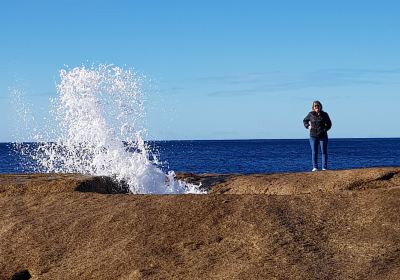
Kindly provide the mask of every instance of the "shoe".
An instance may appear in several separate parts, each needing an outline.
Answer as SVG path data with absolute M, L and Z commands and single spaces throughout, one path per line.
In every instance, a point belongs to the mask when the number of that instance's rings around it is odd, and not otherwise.
M 317 171 L 318 169 L 317 168 L 313 168 L 312 171 L 313 172 Z
M 328 170 L 326 168 L 322 168 L 323 172 L 324 171 Z

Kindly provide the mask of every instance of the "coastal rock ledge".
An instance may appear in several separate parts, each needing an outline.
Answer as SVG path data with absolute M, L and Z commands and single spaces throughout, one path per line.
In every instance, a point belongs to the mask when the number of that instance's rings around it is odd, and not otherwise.
M 239 175 L 235 174 L 178 174 L 178 178 L 193 183 L 200 183 L 209 193 L 205 195 L 127 195 L 125 187 L 115 184 L 111 178 L 66 174 L 0 174 L 0 279 L 108 279 L 364 279 L 400 279 L 400 168 L 369 168 L 362 169 L 301 173 Z

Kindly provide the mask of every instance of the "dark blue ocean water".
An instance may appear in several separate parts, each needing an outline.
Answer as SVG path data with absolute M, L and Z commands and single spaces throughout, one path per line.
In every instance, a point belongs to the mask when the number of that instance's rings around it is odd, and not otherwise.
M 178 172 L 209 173 L 240 173 L 244 174 L 256 173 L 293 172 L 309 171 L 311 167 L 311 157 L 308 139 L 300 139 L 296 140 L 222 140 L 176 141 L 160 141 L 148 142 L 152 149 L 156 150 L 160 161 L 164 163 L 162 169 Z M 346 169 L 366 167 L 391 166 L 400 166 L 400 138 L 378 138 L 374 139 L 330 139 L 328 148 L 329 160 L 329 169 Z M 10 143 L 0 143 L 0 173 L 28 173 L 33 171 L 28 167 L 36 164 L 28 158 L 22 156 L 14 151 Z

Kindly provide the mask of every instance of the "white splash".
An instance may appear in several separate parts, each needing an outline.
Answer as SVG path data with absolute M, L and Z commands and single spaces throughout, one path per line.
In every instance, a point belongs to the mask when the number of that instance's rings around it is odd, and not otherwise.
M 132 71 L 109 65 L 102 65 L 95 67 L 78 67 L 71 70 L 61 70 L 60 75 L 61 80 L 57 87 L 58 96 L 55 103 L 56 107 L 54 111 L 55 117 L 59 126 L 60 133 L 55 142 L 42 142 L 32 155 L 44 172 L 78 173 L 113 177 L 114 179 L 127 185 L 130 193 L 154 193 L 161 194 L 184 193 L 201 193 L 199 186 L 185 183 L 175 179 L 175 173 L 171 171 L 166 174 L 159 168 L 157 158 L 151 153 L 142 137 L 145 132 L 143 121 L 145 114 L 143 102 L 144 97 L 141 91 L 141 78 Z

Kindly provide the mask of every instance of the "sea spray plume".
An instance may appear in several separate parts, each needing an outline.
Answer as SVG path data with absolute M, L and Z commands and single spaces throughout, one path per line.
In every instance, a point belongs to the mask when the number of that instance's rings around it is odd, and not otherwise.
M 38 168 L 32 161 L 32 155 L 35 149 L 35 143 L 26 143 L 26 138 L 29 138 L 29 141 L 38 141 L 43 138 L 38 131 L 38 127 L 34 116 L 32 113 L 32 105 L 26 101 L 25 91 L 19 88 L 13 87 L 9 88 L 9 92 L 11 103 L 10 105 L 12 106 L 15 113 L 15 120 L 16 124 L 15 128 L 13 132 L 13 137 L 14 141 L 12 144 L 13 149 L 16 154 L 20 156 L 18 163 L 21 169 L 27 172 L 41 172 Z
M 71 70 L 61 70 L 60 75 L 61 80 L 57 87 L 58 96 L 57 100 L 56 119 L 60 127 L 61 134 L 55 142 L 40 144 L 33 156 L 43 170 L 47 172 L 60 172 L 110 176 L 128 186 L 130 193 L 200 193 L 198 186 L 176 181 L 174 172 L 165 173 L 157 166 L 156 157 L 150 157 L 150 151 L 143 140 L 141 133 L 145 132 L 142 122 L 144 116 L 143 95 L 140 89 L 141 78 L 132 71 L 109 65 L 101 65 L 94 68 L 78 67 Z

